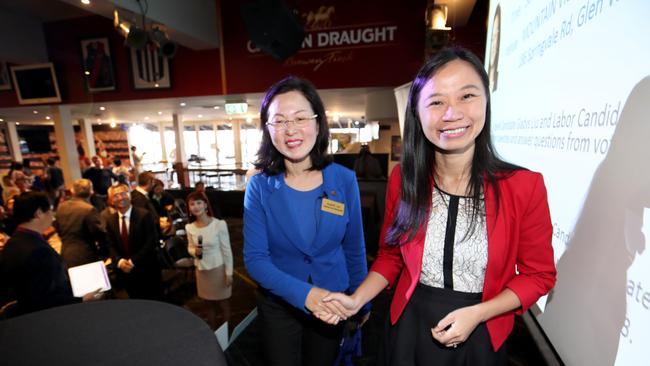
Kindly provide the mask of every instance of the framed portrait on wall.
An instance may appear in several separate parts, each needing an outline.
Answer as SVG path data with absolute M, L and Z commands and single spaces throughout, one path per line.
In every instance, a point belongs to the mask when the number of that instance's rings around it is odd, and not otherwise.
M 108 38 L 94 38 L 81 40 L 82 65 L 87 88 L 89 92 L 111 91 L 116 89 L 115 79 Z
M 393 135 L 395 136 L 391 136 L 391 156 L 390 160 L 393 161 L 400 161 L 401 157 L 402 147 L 402 143 L 401 136 Z
M 158 48 L 151 44 L 141 49 L 130 48 L 130 64 L 132 80 L 134 89 L 162 89 L 171 87 L 169 59 L 161 54 Z
M 12 88 L 11 80 L 9 72 L 9 67 L 5 61 L 0 60 L 0 91 L 5 90 L 11 90 Z

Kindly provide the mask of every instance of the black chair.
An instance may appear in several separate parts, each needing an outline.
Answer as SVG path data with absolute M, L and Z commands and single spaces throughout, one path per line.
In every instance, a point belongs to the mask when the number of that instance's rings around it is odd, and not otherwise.
M 225 358 L 215 336 L 204 321 L 183 308 L 165 303 L 145 300 L 106 300 L 95 302 L 63 306 L 21 316 L 0 322 L 0 351 L 3 365 L 84 365 L 130 365 L 151 366 L 182 365 L 226 365 Z

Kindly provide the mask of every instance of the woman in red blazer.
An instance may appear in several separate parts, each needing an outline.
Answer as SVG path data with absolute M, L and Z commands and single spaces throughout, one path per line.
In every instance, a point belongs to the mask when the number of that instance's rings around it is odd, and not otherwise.
M 321 315 L 330 322 L 336 321 L 335 314 L 344 320 L 388 286 L 392 286 L 399 277 L 392 302 L 384 359 L 388 365 L 497 365 L 506 363 L 506 354 L 502 345 L 513 328 L 514 314 L 521 314 L 552 288 L 556 277 L 551 239 L 552 228 L 544 183 L 541 175 L 507 163 L 497 157 L 490 138 L 490 108 L 487 76 L 480 61 L 469 51 L 457 47 L 440 51 L 421 68 L 411 87 L 406 114 L 401 165 L 392 171 L 388 186 L 386 212 L 378 256 L 368 276 L 353 295 L 333 294 L 324 299 L 330 312 Z

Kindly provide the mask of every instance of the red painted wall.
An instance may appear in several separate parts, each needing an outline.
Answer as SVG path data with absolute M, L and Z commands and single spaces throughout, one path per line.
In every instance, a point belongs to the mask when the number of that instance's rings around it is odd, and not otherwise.
M 425 36 L 424 14 L 427 0 L 416 0 L 363 2 L 346 0 L 314 0 L 286 1 L 298 10 L 308 34 L 312 34 L 313 46 L 304 48 L 284 62 L 280 62 L 261 52 L 252 53 L 247 49 L 248 36 L 241 15 L 240 6 L 244 0 L 221 1 L 222 11 L 227 94 L 262 92 L 273 83 L 289 74 L 297 75 L 311 80 L 318 88 L 337 88 L 395 86 L 411 81 L 424 59 Z M 55 65 L 64 103 L 81 103 L 223 94 L 218 49 L 195 51 L 181 46 L 170 64 L 171 89 L 133 90 L 128 54 L 122 35 L 115 30 L 110 19 L 98 16 L 90 16 L 81 18 L 44 24 L 44 30 L 50 59 Z M 108 37 L 116 82 L 116 90 L 92 93 L 86 91 L 82 66 L 81 39 Z M 449 43 L 468 47 L 483 58 L 485 45 L 487 2 L 478 1 L 467 26 L 453 28 Z M 365 44 L 318 46 L 319 33 L 338 33 L 376 27 L 394 27 L 392 40 Z M 321 7 L 334 9 L 326 18 L 327 24 L 318 26 L 309 25 L 308 17 L 319 13 Z M 0 108 L 18 106 L 15 91 L 0 91 Z
M 179 97 L 222 94 L 219 57 L 219 49 L 196 51 L 180 46 L 174 58 L 170 60 L 171 89 L 135 90 L 132 86 L 128 54 L 128 50 L 124 45 L 124 38 L 114 28 L 111 20 L 100 16 L 89 16 L 70 20 L 47 23 L 43 26 L 50 61 L 54 63 L 62 95 L 63 103 L 77 103 Z M 97 37 L 108 37 L 116 84 L 116 90 L 91 93 L 86 91 L 82 65 L 82 58 L 80 40 Z M 9 92 L 0 92 L 0 107 L 10 107 L 18 105 L 14 90 Z

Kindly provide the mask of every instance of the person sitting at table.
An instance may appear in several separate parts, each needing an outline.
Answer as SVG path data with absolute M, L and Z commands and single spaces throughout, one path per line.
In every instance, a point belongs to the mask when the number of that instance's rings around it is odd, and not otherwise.
M 101 297 L 99 290 L 89 293 L 80 298 L 74 297 L 65 271 L 65 267 L 60 256 L 45 240 L 42 233 L 52 225 L 54 215 L 49 199 L 45 193 L 39 192 L 25 192 L 15 197 L 13 208 L 13 215 L 19 225 L 11 237 L 6 243 L 0 255 L 0 272 L 1 276 L 15 296 L 17 303 L 16 313 L 23 314 L 63 305 L 95 300 Z

